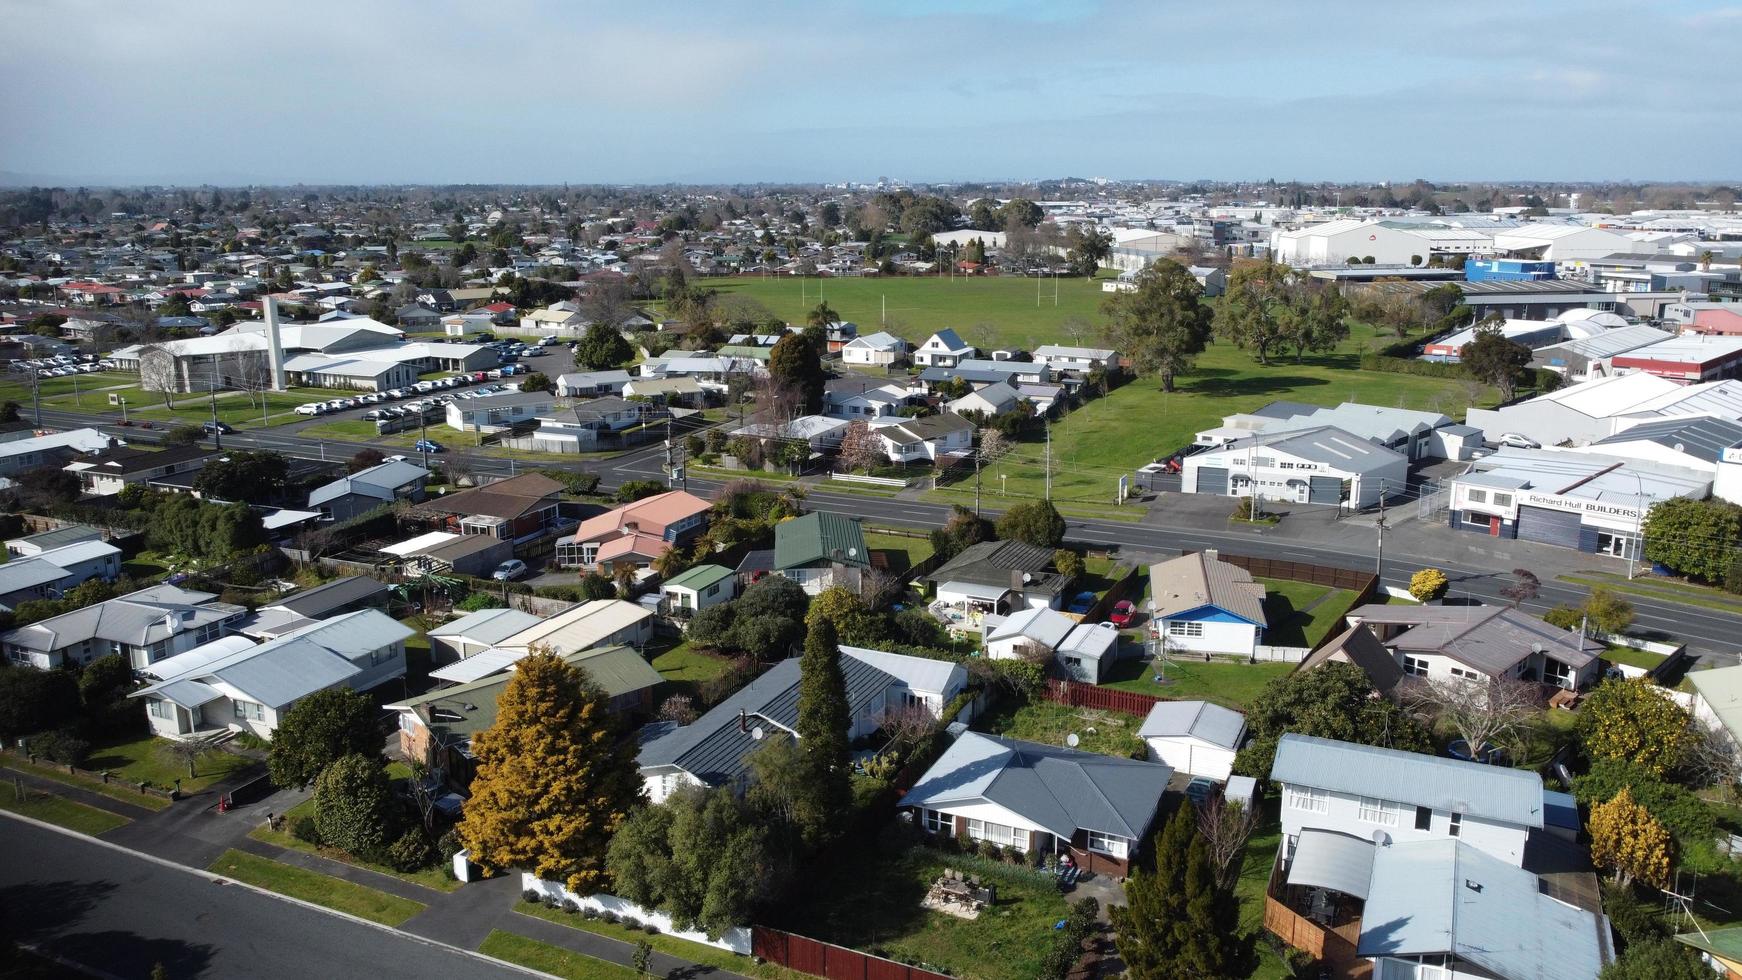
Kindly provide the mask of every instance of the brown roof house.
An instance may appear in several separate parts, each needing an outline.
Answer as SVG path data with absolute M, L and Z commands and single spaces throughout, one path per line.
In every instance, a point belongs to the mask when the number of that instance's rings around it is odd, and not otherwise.
M 558 481 L 538 473 L 529 473 L 425 501 L 416 508 L 418 513 L 445 523 L 448 528 L 462 534 L 482 534 L 520 544 L 535 541 L 558 528 L 560 495 L 564 487 Z
M 1182 556 L 1150 567 L 1151 593 L 1150 608 L 1157 636 L 1167 650 L 1209 654 L 1252 656 L 1268 624 L 1263 605 L 1265 590 L 1245 569 L 1219 559 L 1214 549 Z

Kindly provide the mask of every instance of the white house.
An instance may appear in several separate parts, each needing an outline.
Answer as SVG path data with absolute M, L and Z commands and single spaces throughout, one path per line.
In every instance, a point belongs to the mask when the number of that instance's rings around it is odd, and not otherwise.
M 1159 701 L 1153 706 L 1138 730 L 1138 735 L 1148 747 L 1150 759 L 1170 765 L 1175 771 L 1225 781 L 1229 778 L 1236 754 L 1244 738 L 1246 729 L 1245 718 L 1241 713 L 1207 701 Z
M 446 422 L 449 427 L 462 431 L 491 431 L 510 427 L 549 415 L 555 407 L 555 396 L 545 392 L 507 392 L 470 399 L 458 400 L 446 405 Z
M 112 580 L 120 574 L 120 548 L 99 540 L 74 542 L 0 564 L 0 608 L 11 609 L 27 599 L 58 598 L 61 593 L 93 578 Z
M 972 446 L 974 427 L 970 422 L 953 413 L 941 413 L 878 426 L 872 430 L 883 442 L 886 454 L 892 462 L 934 462 L 942 456 L 969 450 Z
M 1150 610 L 1154 630 L 1167 650 L 1250 657 L 1268 625 L 1263 606 L 1265 589 L 1244 569 L 1219 559 L 1214 550 L 1189 554 L 1151 566 L 1149 573 L 1151 585 Z
M 243 731 L 270 738 L 284 712 L 299 700 L 318 691 L 342 686 L 363 692 L 405 674 L 405 640 L 415 632 L 376 609 L 367 609 L 315 623 L 258 646 L 241 636 L 225 637 L 150 665 L 144 671 L 154 682 L 129 696 L 143 699 L 153 733 L 170 738 L 189 737 L 228 730 Z
M 905 341 L 889 333 L 881 332 L 857 337 L 843 346 L 841 352 L 843 362 L 847 364 L 889 367 L 904 362 L 907 356 L 907 345 Z
M 428 631 L 432 656 L 437 663 L 445 663 L 474 656 L 496 646 L 501 642 L 542 622 L 542 618 L 523 611 L 506 608 L 495 608 L 473 612 Z
M 630 372 L 620 369 L 560 374 L 556 380 L 556 393 L 562 398 L 592 398 L 610 395 L 622 395 L 625 387 L 631 380 Z
M 1118 354 L 1112 350 L 1048 344 L 1037 347 L 1033 353 L 1034 362 L 1047 365 L 1054 372 L 1068 370 L 1086 373 L 1098 368 L 1110 371 L 1118 365 Z
M 49 669 L 72 664 L 85 664 L 111 654 L 124 655 L 135 670 L 145 670 L 152 664 L 215 639 L 238 628 L 249 613 L 245 607 L 216 601 L 218 596 L 165 584 L 156 586 L 0 633 L 0 647 L 13 665 Z
M 1263 499 L 1297 503 L 1346 504 L 1356 509 L 1376 505 L 1380 499 L 1402 492 L 1407 486 L 1409 457 L 1339 428 L 1321 426 L 1292 431 L 1260 434 L 1242 438 L 1222 448 L 1191 455 L 1184 460 L 1181 489 L 1188 493 L 1204 493 L 1237 497 L 1257 496 Z
M 825 414 L 840 418 L 865 420 L 894 416 L 912 398 L 912 393 L 898 383 L 873 386 L 867 382 L 850 380 L 832 385 L 825 391 Z
M 1054 652 L 1077 624 L 1075 620 L 1052 608 L 1043 606 L 1020 609 L 989 627 L 985 635 L 985 646 L 989 659 L 1019 659 L 1028 656 Z
M 978 350 L 964 341 L 953 329 L 946 328 L 933 334 L 922 344 L 913 351 L 912 358 L 915 365 L 923 367 L 939 366 L 944 367 L 951 367 L 963 359 L 975 357 Z
M 702 563 L 663 583 L 660 588 L 661 594 L 672 611 L 684 610 L 686 615 L 729 601 L 736 596 L 736 579 L 732 570 L 718 565 Z
M 1024 405 L 1023 399 L 1015 387 L 1006 382 L 997 382 L 982 387 L 946 404 L 947 411 L 960 416 L 977 411 L 989 417 L 1016 410 Z

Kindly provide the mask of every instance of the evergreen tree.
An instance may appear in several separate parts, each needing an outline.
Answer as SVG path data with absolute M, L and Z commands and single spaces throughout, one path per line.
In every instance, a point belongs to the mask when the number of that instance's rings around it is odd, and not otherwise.
M 1256 965 L 1256 957 L 1251 938 L 1241 933 L 1238 902 L 1232 892 L 1219 887 L 1206 839 L 1199 834 L 1194 836 L 1186 855 L 1185 908 L 1182 937 L 1185 941 L 1178 964 L 1178 976 L 1205 979 L 1248 976 Z M 1189 805 L 1181 805 L 1182 812 L 1194 809 Z
M 1110 909 L 1117 949 L 1132 980 L 1171 980 L 1179 974 L 1187 941 L 1186 892 L 1187 864 L 1196 829 L 1194 808 L 1183 804 L 1176 809 L 1155 842 L 1155 870 L 1133 868 L 1126 887 L 1127 906 Z
M 313 783 L 327 767 L 340 758 L 350 755 L 379 757 L 382 742 L 375 706 L 369 697 L 347 688 L 336 688 L 313 693 L 296 702 L 281 718 L 272 740 L 268 762 L 269 773 L 274 784 L 281 787 L 304 787 Z
M 851 803 L 849 734 L 851 717 L 835 628 L 831 621 L 823 617 L 810 626 L 801 658 L 796 730 L 810 777 L 809 798 L 800 806 L 799 829 L 802 839 L 812 847 L 827 838 Z
M 1065 520 L 1049 500 L 1034 500 L 1017 504 L 1009 508 L 996 524 L 997 536 L 1001 539 L 1019 541 L 1039 547 L 1056 548 L 1062 544 L 1066 529 Z
M 378 854 L 393 835 L 393 802 L 391 784 L 380 758 L 354 754 L 345 756 L 327 767 L 316 780 L 314 798 L 315 820 L 322 842 L 357 856 L 369 857 Z
M 774 382 L 783 387 L 788 387 L 802 396 L 805 413 L 814 413 L 821 407 L 826 379 L 816 347 L 799 334 L 788 334 L 780 339 L 770 351 L 768 370 Z
M 583 673 L 547 650 L 537 650 L 517 663 L 515 674 L 499 698 L 496 723 L 473 739 L 479 767 L 459 830 L 461 839 L 480 864 L 498 869 L 521 868 L 543 879 L 562 880 L 574 892 L 589 893 L 603 884 L 605 851 L 610 838 L 641 794 L 633 741 L 623 740 L 608 710 L 608 698 Z

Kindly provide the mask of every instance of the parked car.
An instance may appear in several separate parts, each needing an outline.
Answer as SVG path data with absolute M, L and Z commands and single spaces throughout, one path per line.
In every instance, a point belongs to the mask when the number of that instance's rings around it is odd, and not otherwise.
M 1130 600 L 1120 600 L 1114 607 L 1109 616 L 1109 622 L 1118 627 L 1123 628 L 1129 626 L 1135 617 L 1136 609 L 1134 603 Z
M 1185 788 L 1184 793 L 1193 804 L 1201 805 L 1215 793 L 1219 786 L 1217 781 L 1208 777 L 1199 776 L 1192 779 Z
M 321 403 L 305 403 L 297 406 L 294 410 L 295 414 L 313 416 L 320 414 L 324 411 L 323 407 Z
M 492 574 L 492 578 L 497 581 L 511 581 L 527 574 L 528 568 L 522 560 L 516 559 L 509 559 L 498 566 Z
M 234 428 L 220 421 L 208 420 L 202 424 L 202 431 L 209 436 L 215 433 L 228 434 L 235 432 Z
M 414 450 L 420 453 L 440 453 L 445 450 L 440 444 L 428 439 L 420 439 L 413 446 Z
M 1500 446 L 1521 449 L 1541 449 L 1541 444 L 1537 441 L 1517 433 L 1508 432 L 1500 435 L 1497 441 Z
M 1075 595 L 1070 602 L 1066 611 L 1073 614 L 1082 615 L 1087 614 L 1095 604 L 1098 596 L 1092 591 L 1082 591 Z

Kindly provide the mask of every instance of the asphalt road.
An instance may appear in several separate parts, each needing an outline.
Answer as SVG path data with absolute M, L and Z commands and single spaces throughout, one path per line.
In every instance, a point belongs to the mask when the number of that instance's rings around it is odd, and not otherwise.
M 106 976 L 144 978 L 161 962 L 173 978 L 246 977 L 252 980 L 304 980 L 343 977 L 402 978 L 413 980 L 453 976 L 494 980 L 521 980 L 540 975 L 420 940 L 403 933 L 374 927 L 215 879 L 212 875 L 155 862 L 130 852 L 7 817 L 0 821 L 0 923 L 15 940 L 47 951 Z

